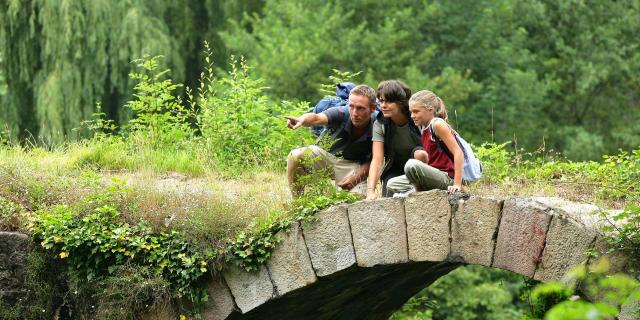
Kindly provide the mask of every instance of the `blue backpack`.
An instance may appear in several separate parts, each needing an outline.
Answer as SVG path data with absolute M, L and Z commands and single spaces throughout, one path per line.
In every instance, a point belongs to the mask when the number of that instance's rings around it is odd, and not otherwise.
M 482 167 L 479 160 L 475 155 L 469 143 L 465 140 L 454 130 L 450 127 L 458 144 L 462 150 L 464 155 L 463 176 L 463 180 L 471 182 L 480 179 L 482 172 Z M 453 160 L 451 153 L 443 142 L 436 135 L 433 126 L 434 121 L 439 120 L 445 121 L 440 118 L 434 118 L 429 124 L 428 128 L 430 131 L 435 141 L 438 148 L 446 153 Z
M 318 114 L 328 109 L 335 107 L 342 106 L 346 106 L 348 103 L 348 99 L 350 91 L 357 85 L 349 82 L 345 82 L 343 83 L 338 83 L 336 86 L 336 97 L 326 97 L 322 99 L 312 108 L 311 112 Z M 312 126 L 310 129 L 316 136 L 320 136 L 323 131 L 325 130 L 325 126 Z

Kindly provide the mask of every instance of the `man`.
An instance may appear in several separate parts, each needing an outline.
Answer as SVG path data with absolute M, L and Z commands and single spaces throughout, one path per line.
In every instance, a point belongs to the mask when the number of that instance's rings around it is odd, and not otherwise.
M 290 152 L 287 162 L 287 178 L 293 194 L 297 196 L 302 192 L 303 186 L 296 185 L 298 175 L 306 173 L 301 163 L 303 156 L 311 159 L 313 168 L 317 170 L 325 168 L 333 169 L 334 179 L 338 187 L 365 195 L 366 191 L 366 183 L 371 157 L 373 123 L 375 119 L 376 103 L 376 93 L 374 89 L 365 85 L 359 85 L 350 90 L 348 106 L 342 107 L 333 107 L 318 114 L 312 113 L 306 113 L 299 117 L 287 117 L 287 126 L 292 129 L 296 129 L 302 126 L 307 127 L 318 125 L 327 126 L 330 133 L 335 140 L 328 152 L 315 145 L 295 149 Z M 336 157 L 339 153 L 343 159 Z

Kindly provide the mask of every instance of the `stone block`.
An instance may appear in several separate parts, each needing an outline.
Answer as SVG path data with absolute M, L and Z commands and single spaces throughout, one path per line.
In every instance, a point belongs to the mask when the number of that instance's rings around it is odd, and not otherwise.
M 587 226 L 592 226 L 595 228 L 602 225 L 602 219 L 599 215 L 602 209 L 592 204 L 573 202 L 565 199 L 554 197 L 535 197 L 534 200 L 553 209 L 557 215 L 569 217 Z
M 272 255 L 267 262 L 267 267 L 278 295 L 283 295 L 298 288 L 314 283 L 317 279 L 311 263 L 301 228 L 297 222 L 291 226 L 290 232 L 281 231 L 276 235 L 284 240 L 277 246 Z
M 275 290 L 270 278 L 269 273 L 266 267 L 262 266 L 255 272 L 248 272 L 238 267 L 234 266 L 226 269 L 223 273 L 223 277 L 229 288 L 234 298 L 236 304 L 243 314 L 261 305 L 275 296 Z
M 411 195 L 405 199 L 405 207 L 407 226 L 407 232 L 409 251 L 409 259 L 413 261 L 445 261 L 450 252 L 450 229 L 451 207 L 448 201 L 447 192 L 442 190 L 431 190 L 431 191 L 417 193 Z
M 227 285 L 221 276 L 216 276 L 208 280 L 207 287 L 207 291 L 209 298 L 207 302 L 205 302 L 203 309 L 202 318 L 206 320 L 222 320 L 227 318 L 232 313 L 235 308 L 233 297 Z
M 596 236 L 596 231 L 592 228 L 587 228 L 583 224 L 563 215 L 554 215 L 547 233 L 546 242 L 542 257 L 534 276 L 535 280 L 543 281 L 560 280 L 570 267 L 578 265 L 587 260 L 587 251 L 593 243 Z
M 406 228 L 403 198 L 386 198 L 378 200 L 358 202 L 349 206 L 348 212 L 356 258 L 358 266 L 369 267 L 376 265 L 381 265 L 401 263 L 408 261 Z
M 551 218 L 548 207 L 532 199 L 527 199 L 518 198 L 506 200 L 504 204 L 493 260 L 493 267 L 501 268 L 515 272 L 528 277 L 533 277 L 538 263 L 540 261 L 545 242 L 546 234 Z
M 473 197 L 460 205 L 457 211 L 453 215 L 451 225 L 451 252 L 450 256 L 456 260 L 461 259 L 467 263 L 487 266 L 491 265 L 498 227 L 500 220 L 503 201 L 492 198 L 480 197 Z
M 16 232 L 0 232 L 0 292 L 4 292 L 4 296 L 18 297 L 24 289 L 24 279 L 26 267 L 26 259 L 31 249 L 31 239 L 27 235 Z
M 347 207 L 343 205 L 329 208 L 317 214 L 317 220 L 311 223 L 303 224 L 303 233 L 313 267 L 318 277 L 326 276 L 347 268 L 355 264 L 356 260 L 351 234 L 348 216 Z
M 640 300 L 631 296 L 625 304 L 621 306 L 621 311 L 618 317 L 619 320 L 635 320 L 640 319 Z

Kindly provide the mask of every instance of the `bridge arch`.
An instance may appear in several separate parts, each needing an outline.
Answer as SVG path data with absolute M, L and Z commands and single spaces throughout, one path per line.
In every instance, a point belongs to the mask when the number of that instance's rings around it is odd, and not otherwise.
M 570 268 L 586 261 L 588 249 L 603 246 L 596 217 L 591 213 L 598 210 L 596 206 L 571 202 L 556 198 L 519 198 L 504 200 L 491 197 L 472 196 L 468 201 L 451 203 L 445 191 L 430 191 L 413 194 L 406 198 L 389 198 L 332 207 L 321 212 L 314 223 L 293 226 L 291 231 L 278 234 L 284 239 L 267 263 L 252 274 L 236 268 L 228 268 L 220 278 L 211 280 L 209 287 L 210 298 L 203 313 L 204 319 L 386 319 L 414 294 L 457 267 L 468 263 L 505 269 L 536 280 L 547 281 L 560 279 Z

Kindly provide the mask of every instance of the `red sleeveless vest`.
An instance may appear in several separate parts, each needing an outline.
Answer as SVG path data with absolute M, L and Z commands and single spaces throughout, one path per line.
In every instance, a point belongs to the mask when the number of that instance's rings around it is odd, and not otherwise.
M 436 143 L 432 138 L 431 132 L 428 128 L 423 130 L 421 139 L 422 145 L 425 149 L 428 154 L 428 162 L 427 164 L 442 171 L 447 173 L 449 177 L 454 178 L 454 164 L 452 160 L 447 153 L 446 154 L 443 150 L 439 150 Z

